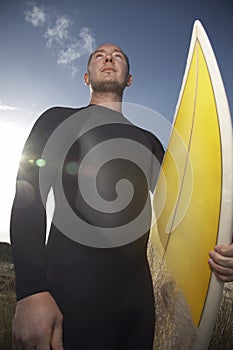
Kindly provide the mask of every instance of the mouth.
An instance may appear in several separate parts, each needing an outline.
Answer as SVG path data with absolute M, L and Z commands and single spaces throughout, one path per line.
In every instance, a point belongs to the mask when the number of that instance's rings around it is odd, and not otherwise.
M 110 67 L 106 67 L 102 69 L 101 72 L 110 71 L 116 72 L 116 70 L 114 68 Z

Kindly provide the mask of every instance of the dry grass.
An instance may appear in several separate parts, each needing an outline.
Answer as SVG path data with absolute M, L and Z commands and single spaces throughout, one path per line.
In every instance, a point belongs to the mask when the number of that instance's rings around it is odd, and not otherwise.
M 233 282 L 231 283 L 225 284 L 223 295 L 222 302 L 219 312 L 218 317 L 212 337 L 209 348 L 209 350 L 233 350 Z
M 0 265 L 0 350 L 11 350 L 11 335 L 12 321 L 15 308 L 15 279 L 14 274 L 13 265 L 5 262 L 1 262 Z
M 11 350 L 11 328 L 13 315 L 15 307 L 15 285 L 14 272 L 12 264 L 2 262 L 0 265 L 0 350 Z M 209 348 L 209 350 L 233 350 L 233 326 L 232 328 L 233 320 L 233 282 L 225 285 L 222 303 L 211 341 Z M 176 350 L 181 350 L 179 349 L 173 349 Z

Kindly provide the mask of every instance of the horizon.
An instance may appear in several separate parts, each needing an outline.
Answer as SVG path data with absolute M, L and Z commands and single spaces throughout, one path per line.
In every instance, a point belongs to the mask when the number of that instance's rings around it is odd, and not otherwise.
M 15 181 L 21 149 L 32 126 L 41 113 L 50 107 L 59 105 L 75 107 L 87 105 L 89 101 L 89 89 L 84 86 L 82 75 L 86 70 L 86 62 L 91 51 L 101 43 L 110 41 L 118 44 L 129 57 L 133 82 L 132 86 L 126 91 L 124 101 L 151 109 L 165 118 L 171 124 L 175 111 L 184 72 L 194 20 L 199 19 L 203 24 L 214 50 L 226 89 L 230 110 L 233 111 L 233 47 L 232 43 L 233 25 L 233 5 L 230 1 L 212 2 L 198 0 L 191 4 L 181 0 L 165 2 L 148 1 L 142 4 L 119 0 L 113 11 L 109 11 L 109 6 L 106 0 L 99 3 L 90 0 L 88 9 L 85 1 L 76 2 L 71 0 L 65 2 L 61 0 L 35 1 L 10 1 L 1 4 L 0 18 L 1 56 L 0 70 L 1 76 L 0 97 L 0 155 L 3 168 L 0 177 L 0 191 L 1 195 L 0 206 L 1 219 L 0 224 L 0 241 L 10 243 L 9 230 L 10 212 L 15 190 Z M 142 118 L 141 126 L 148 129 L 153 129 L 153 125 Z

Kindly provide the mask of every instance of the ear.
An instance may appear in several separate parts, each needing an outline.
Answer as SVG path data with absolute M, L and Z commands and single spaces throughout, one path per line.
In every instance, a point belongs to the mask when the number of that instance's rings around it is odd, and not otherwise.
M 85 85 L 89 86 L 90 85 L 89 74 L 86 72 L 84 75 L 84 79 Z
M 128 87 L 130 87 L 132 83 L 132 76 L 133 75 L 129 74 L 126 85 Z

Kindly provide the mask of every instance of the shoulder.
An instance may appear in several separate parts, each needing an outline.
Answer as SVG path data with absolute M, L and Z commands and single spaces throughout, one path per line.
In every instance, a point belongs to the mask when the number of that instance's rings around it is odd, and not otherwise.
M 44 146 L 51 135 L 62 122 L 67 118 L 81 109 L 81 108 L 54 107 L 52 107 L 41 114 L 34 124 L 26 141 L 24 148 L 24 152 L 28 152 L 29 149 L 31 153 L 32 152 L 38 153 Z
M 42 113 L 36 121 L 33 126 L 33 129 L 38 129 L 36 128 L 50 130 L 57 127 L 59 124 L 71 115 L 81 110 L 82 108 L 61 107 L 51 107 Z

